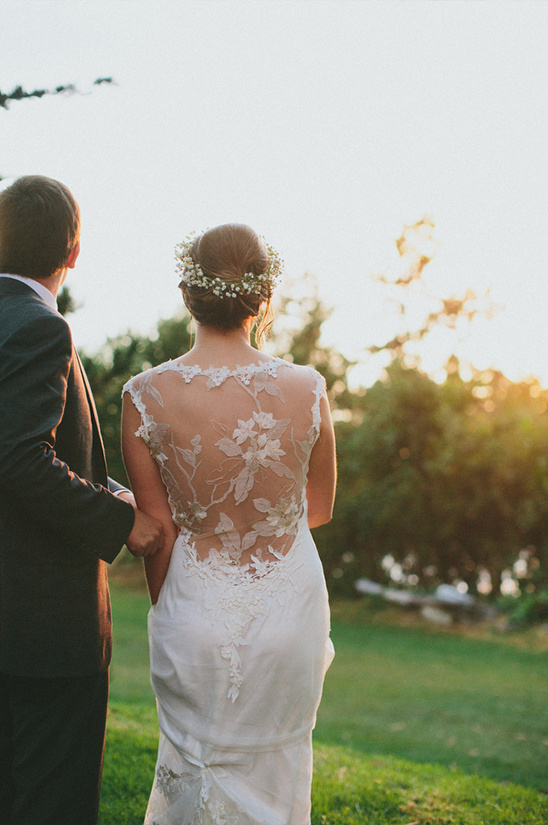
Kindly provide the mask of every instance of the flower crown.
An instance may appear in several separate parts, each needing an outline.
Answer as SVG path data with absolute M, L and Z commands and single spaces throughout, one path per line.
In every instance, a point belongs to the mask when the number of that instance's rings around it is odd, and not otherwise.
M 187 286 L 211 290 L 217 297 L 236 297 L 242 294 L 260 294 L 265 291 L 271 292 L 280 279 L 283 266 L 283 261 L 274 248 L 261 237 L 267 251 L 269 260 L 266 270 L 262 274 L 246 273 L 240 278 L 232 281 L 226 281 L 219 277 L 212 277 L 205 275 L 199 264 L 194 261 L 191 255 L 191 249 L 199 235 L 198 233 L 193 233 L 175 247 L 176 269 L 182 276 L 178 287 Z

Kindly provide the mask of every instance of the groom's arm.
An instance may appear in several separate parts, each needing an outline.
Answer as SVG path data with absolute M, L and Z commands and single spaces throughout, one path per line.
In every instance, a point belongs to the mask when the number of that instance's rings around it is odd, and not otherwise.
M 100 485 L 95 485 L 72 472 L 69 466 L 57 458 L 55 451 L 56 431 L 63 417 L 66 402 L 67 382 L 72 356 L 72 341 L 69 327 L 61 316 L 51 314 L 36 317 L 18 329 L 2 344 L 0 354 L 0 489 L 16 499 L 28 517 L 44 528 L 57 531 L 62 538 L 108 561 L 113 559 L 132 531 L 136 513 L 132 506 Z

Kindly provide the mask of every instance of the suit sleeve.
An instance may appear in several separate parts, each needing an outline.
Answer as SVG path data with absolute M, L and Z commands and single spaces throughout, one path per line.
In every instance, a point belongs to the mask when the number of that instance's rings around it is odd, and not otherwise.
M 3 343 L 0 355 L 0 490 L 15 498 L 29 518 L 36 521 L 38 529 L 49 529 L 58 533 L 60 538 L 86 552 L 91 552 L 107 561 L 113 561 L 131 531 L 134 519 L 133 508 L 100 485 L 95 485 L 72 472 L 68 465 L 57 458 L 55 451 L 55 436 L 65 408 L 68 376 L 72 357 L 72 344 L 70 331 L 63 317 L 51 314 L 35 318 L 22 326 Z
M 113 479 L 108 476 L 108 490 L 112 493 L 117 495 L 122 492 L 132 492 L 128 488 Z

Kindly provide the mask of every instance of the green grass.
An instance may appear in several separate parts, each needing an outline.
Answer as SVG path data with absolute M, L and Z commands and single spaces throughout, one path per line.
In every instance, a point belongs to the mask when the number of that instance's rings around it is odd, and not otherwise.
M 505 637 L 476 638 L 418 626 L 403 626 L 359 603 L 334 605 L 333 637 L 337 653 L 326 680 L 315 736 L 315 768 L 312 825 L 546 825 L 548 819 L 548 665 L 546 653 L 532 636 L 520 636 L 520 646 Z M 137 825 L 142 822 L 153 775 L 157 742 L 157 727 L 154 700 L 148 681 L 148 658 L 146 632 L 147 597 L 141 590 L 112 587 L 115 628 L 115 652 L 111 675 L 111 695 L 100 821 L 100 825 Z
M 358 603 L 334 606 L 333 636 L 337 654 L 327 678 L 316 733 L 317 741 L 345 745 L 369 754 L 390 754 L 419 762 L 435 762 L 502 781 L 510 781 L 548 790 L 548 655 L 541 649 L 515 647 L 502 638 L 478 639 L 423 627 L 406 627 L 374 622 L 375 615 Z

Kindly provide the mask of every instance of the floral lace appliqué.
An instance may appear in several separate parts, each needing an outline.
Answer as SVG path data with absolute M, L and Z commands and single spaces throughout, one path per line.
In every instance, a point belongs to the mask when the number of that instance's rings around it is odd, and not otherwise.
M 209 767 L 205 764 L 197 768 L 196 773 L 187 772 L 177 773 L 166 765 L 157 765 L 155 780 L 156 787 L 164 798 L 168 807 L 176 804 L 181 797 L 192 798 L 193 804 L 191 811 L 193 825 L 201 825 L 205 823 L 209 825 L 238 825 L 240 810 L 229 811 L 226 801 L 213 798 Z M 153 814 L 149 825 L 159 825 L 158 814 Z
M 226 631 L 221 647 L 222 657 L 229 662 L 230 686 L 226 697 L 233 702 L 238 698 L 243 681 L 242 663 L 238 647 L 247 644 L 245 633 L 247 627 L 262 613 L 265 602 L 274 595 L 286 592 L 286 584 L 293 584 L 292 577 L 294 566 L 290 568 L 293 552 L 278 556 L 274 559 L 263 560 L 261 551 L 253 557 L 251 564 L 242 566 L 233 563 L 229 547 L 225 552 L 213 551 L 206 560 L 198 559 L 193 545 L 189 543 L 186 548 L 185 565 L 190 575 L 199 575 L 212 593 L 208 607 L 216 621 L 222 620 Z
M 200 575 L 211 596 L 209 606 L 215 619 L 221 621 L 226 629 L 220 652 L 229 665 L 230 679 L 228 698 L 235 702 L 242 685 L 243 676 L 239 648 L 246 643 L 246 628 L 261 614 L 266 600 L 278 589 L 282 592 L 280 579 L 288 576 L 288 561 L 301 518 L 306 510 L 305 490 L 310 456 L 320 430 L 320 401 L 325 392 L 325 381 L 316 371 L 292 365 L 277 358 L 245 366 L 204 368 L 167 362 L 132 379 L 125 386 L 142 418 L 136 434 L 146 442 L 157 464 L 168 498 L 173 518 L 185 539 L 178 551 L 184 553 L 188 575 Z M 187 415 L 194 423 L 184 429 Z

